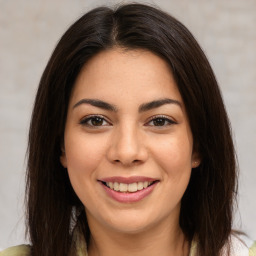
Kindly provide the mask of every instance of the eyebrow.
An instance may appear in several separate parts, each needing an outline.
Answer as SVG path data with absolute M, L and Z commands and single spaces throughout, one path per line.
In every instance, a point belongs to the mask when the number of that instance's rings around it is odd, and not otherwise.
M 156 100 L 146 103 L 140 105 L 138 111 L 139 113 L 149 111 L 149 110 L 157 108 L 166 104 L 174 104 L 182 108 L 182 106 L 181 102 L 178 101 L 173 99 L 167 98 L 162 98 L 164 99 L 160 99 Z M 87 104 L 106 110 L 114 112 L 118 112 L 118 108 L 114 105 L 108 103 L 101 100 L 95 99 L 83 99 L 79 101 L 73 106 L 73 109 L 77 107 L 82 104 Z
M 157 108 L 166 104 L 173 104 L 177 105 L 182 108 L 182 106 L 181 102 L 178 101 L 173 99 L 167 98 L 163 98 L 165 99 L 161 99 L 157 100 L 142 104 L 139 108 L 139 113 L 151 110 L 152 109 Z
M 73 106 L 73 109 L 77 107 L 82 104 L 89 104 L 96 107 L 107 110 L 114 112 L 117 112 L 117 107 L 113 105 L 103 101 L 96 99 L 83 99 L 79 101 Z

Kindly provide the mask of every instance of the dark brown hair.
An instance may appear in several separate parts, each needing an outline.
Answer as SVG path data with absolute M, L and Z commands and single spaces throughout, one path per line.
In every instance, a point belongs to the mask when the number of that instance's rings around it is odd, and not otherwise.
M 196 149 L 200 153 L 202 160 L 201 166 L 193 170 L 190 182 L 181 202 L 180 225 L 185 235 L 191 241 L 194 237 L 198 242 L 197 256 L 219 256 L 222 248 L 228 241 L 231 231 L 233 206 L 237 188 L 236 161 L 229 123 L 221 95 L 213 72 L 208 61 L 200 47 L 192 35 L 181 23 L 171 16 L 156 8 L 140 4 L 129 4 L 120 6 L 113 10 L 106 7 L 97 8 L 87 13 L 74 23 L 61 38 L 52 55 L 41 78 L 35 102 L 31 123 L 29 137 L 27 176 L 27 224 L 32 246 L 32 255 L 49 256 L 66 256 L 70 250 L 72 233 L 71 227 L 77 219 L 71 217 L 76 213 L 80 214 L 76 224 L 82 226 L 88 239 L 90 235 L 82 205 L 72 189 L 67 172 L 62 166 L 59 161 L 70 94 L 75 81 L 81 69 L 87 61 L 101 51 L 117 46 L 127 49 L 147 49 L 164 59 L 168 64 L 177 84 L 185 105 L 193 136 Z

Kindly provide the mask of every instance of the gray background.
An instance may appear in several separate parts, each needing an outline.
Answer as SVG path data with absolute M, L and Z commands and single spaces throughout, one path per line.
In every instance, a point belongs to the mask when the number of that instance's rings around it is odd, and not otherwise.
M 8 246 L 24 242 L 24 207 L 23 202 L 24 192 L 25 162 L 26 144 L 30 117 L 35 93 L 40 77 L 50 55 L 59 38 L 72 22 L 87 10 L 102 4 L 110 5 L 119 1 L 72 0 L 0 0 L 0 247 L 4 248 Z M 219 82 L 231 121 L 240 165 L 240 171 L 239 210 L 236 215 L 235 227 L 247 232 L 252 238 L 256 239 L 256 223 L 255 219 L 256 203 L 256 188 L 255 184 L 256 178 L 256 64 L 256 0 L 189 0 L 158 0 L 154 1 L 142 1 L 156 4 L 176 17 L 186 25 L 196 37 L 208 56 Z

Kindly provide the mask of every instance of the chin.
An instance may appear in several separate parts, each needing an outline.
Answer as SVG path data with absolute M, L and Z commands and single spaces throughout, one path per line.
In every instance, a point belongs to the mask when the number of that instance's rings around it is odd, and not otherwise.
M 111 229 L 119 233 L 128 234 L 138 234 L 142 232 L 146 231 L 157 225 L 157 218 L 154 218 L 150 219 L 145 216 L 141 215 L 142 216 L 138 217 L 138 213 L 134 214 L 127 212 L 128 213 L 122 216 L 120 214 L 118 217 L 113 219 L 111 217 L 111 221 L 107 220 L 105 220 L 106 225 Z
M 120 226 L 112 226 L 112 229 L 119 233 L 125 234 L 127 235 L 132 234 L 130 235 L 138 234 L 142 233 L 150 229 L 150 226 L 146 225 L 144 225 L 141 223 L 135 224 L 134 226 L 134 222 L 131 226 L 131 222 L 127 223 L 124 223 Z

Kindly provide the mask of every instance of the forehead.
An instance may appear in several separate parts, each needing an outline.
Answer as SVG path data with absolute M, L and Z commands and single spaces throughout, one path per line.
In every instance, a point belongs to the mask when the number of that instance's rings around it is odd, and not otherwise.
M 126 50 L 119 48 L 114 48 L 109 50 L 103 51 L 95 56 L 86 63 L 78 76 L 74 86 L 72 95 L 70 100 L 73 101 L 81 99 L 83 97 L 87 97 L 100 98 L 108 101 L 115 97 L 121 98 L 125 100 L 139 98 L 137 99 L 148 101 L 152 100 L 156 97 L 171 97 L 177 100 L 182 101 L 178 88 L 174 79 L 170 68 L 167 62 L 150 51 L 144 50 Z

